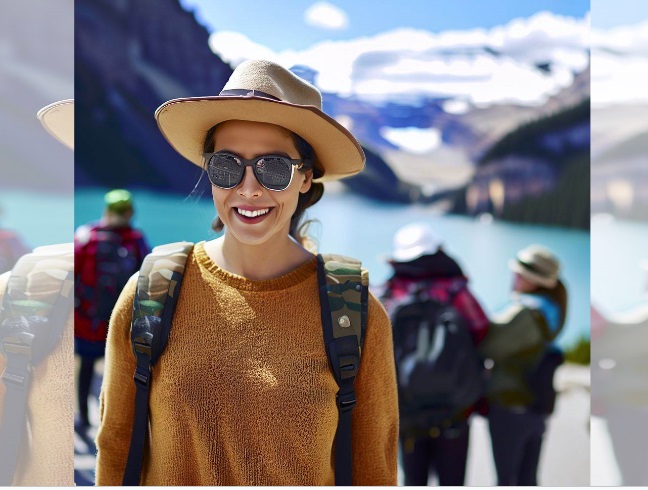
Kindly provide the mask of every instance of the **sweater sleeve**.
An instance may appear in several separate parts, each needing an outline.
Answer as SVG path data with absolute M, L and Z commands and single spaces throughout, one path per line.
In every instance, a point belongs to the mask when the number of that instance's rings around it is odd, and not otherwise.
M 353 485 L 397 485 L 398 405 L 396 379 L 391 327 L 388 315 L 379 301 L 371 293 L 369 298 L 367 330 L 358 374 L 355 383 L 357 403 L 352 416 Z
M 136 390 L 133 379 L 136 363 L 131 347 L 130 336 L 130 325 L 136 285 L 135 275 L 128 282 L 117 301 L 110 320 L 106 348 L 105 370 L 100 397 L 100 425 L 96 440 L 98 450 L 96 472 L 96 484 L 103 486 L 121 486 L 129 449 L 134 415 L 134 403 Z

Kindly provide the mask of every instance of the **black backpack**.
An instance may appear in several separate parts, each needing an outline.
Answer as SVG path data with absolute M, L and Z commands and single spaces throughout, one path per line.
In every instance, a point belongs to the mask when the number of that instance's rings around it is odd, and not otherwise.
M 564 363 L 564 355 L 560 348 L 554 345 L 550 345 L 546 350 L 538 365 L 534 371 L 528 375 L 527 379 L 529 387 L 534 397 L 534 402 L 530 407 L 534 412 L 546 415 L 552 414 L 554 410 L 557 394 L 553 384 L 555 373 L 558 367 Z
M 484 368 L 465 321 L 451 304 L 456 292 L 444 303 L 432 298 L 424 291 L 420 291 L 412 302 L 399 306 L 392 315 L 392 323 L 402 432 L 427 432 L 432 427 L 446 427 L 463 410 L 474 404 L 484 393 Z

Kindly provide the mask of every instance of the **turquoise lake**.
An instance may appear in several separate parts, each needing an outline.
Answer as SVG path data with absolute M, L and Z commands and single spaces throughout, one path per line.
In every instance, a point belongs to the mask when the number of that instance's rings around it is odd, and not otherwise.
M 589 234 L 583 231 L 495 222 L 488 224 L 466 217 L 440 215 L 427 207 L 395 205 L 380 203 L 344 193 L 329 193 L 308 212 L 308 217 L 319 220 L 320 224 L 312 228 L 312 234 L 319 242 L 321 251 L 349 255 L 359 258 L 369 270 L 372 284 L 380 284 L 388 278 L 391 269 L 382 257 L 391 250 L 393 233 L 401 226 L 413 221 L 425 221 L 431 225 L 444 243 L 447 251 L 458 261 L 470 278 L 473 292 L 489 315 L 504 306 L 508 298 L 512 276 L 506 263 L 520 249 L 532 243 L 544 244 L 555 252 L 563 263 L 563 277 L 570 295 L 567 324 L 559 340 L 564 347 L 583 336 L 589 336 L 590 262 Z M 70 241 L 72 228 L 101 216 L 104 189 L 85 189 L 76 191 L 75 199 L 24 193 L 2 197 L 6 224 L 20 230 L 31 246 Z M 137 216 L 134 224 L 144 230 L 151 245 L 183 240 L 194 241 L 213 238 L 217 235 L 209 228 L 215 215 L 211 200 L 142 191 L 134 191 Z M 622 304 L 623 300 L 619 298 L 608 302 L 615 305 Z M 619 288 L 615 288 L 615 295 L 623 295 Z

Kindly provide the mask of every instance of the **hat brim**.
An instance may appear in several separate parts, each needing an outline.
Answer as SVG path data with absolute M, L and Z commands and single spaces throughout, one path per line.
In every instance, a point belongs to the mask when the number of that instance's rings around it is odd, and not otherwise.
M 520 262 L 514 259 L 510 259 L 508 263 L 510 269 L 514 272 L 519 274 L 525 278 L 529 281 L 539 286 L 548 288 L 552 288 L 556 286 L 558 279 L 556 278 L 548 278 L 535 273 L 527 269 L 520 264 Z
M 361 146 L 348 130 L 332 118 L 313 106 L 305 106 L 253 96 L 211 96 L 175 99 L 166 102 L 156 110 L 155 115 L 159 127 L 163 135 L 175 150 L 186 159 L 199 166 L 203 166 L 203 144 L 205 135 L 210 128 L 219 123 L 230 120 L 237 120 L 269 123 L 283 127 L 299 135 L 313 147 L 315 154 L 315 165 L 324 171 L 324 176 L 316 180 L 322 182 L 340 179 L 354 175 L 362 171 L 365 165 L 365 156 Z
M 423 256 L 436 254 L 440 250 L 441 244 L 434 247 L 421 246 L 411 247 L 407 249 L 394 251 L 390 257 L 391 262 L 399 263 L 410 262 L 415 260 Z
M 43 108 L 38 111 L 37 116 L 46 130 L 56 139 L 70 149 L 74 150 L 74 99 L 67 99 L 69 100 L 58 101 Z

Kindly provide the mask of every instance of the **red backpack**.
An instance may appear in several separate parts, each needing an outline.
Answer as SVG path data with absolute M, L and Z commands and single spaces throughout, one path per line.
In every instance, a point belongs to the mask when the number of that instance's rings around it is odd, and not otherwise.
M 94 226 L 84 232 L 86 239 L 80 244 L 78 239 L 75 248 L 75 337 L 89 341 L 106 341 L 108 321 L 113 308 L 123 288 L 131 276 L 138 271 L 144 258 L 149 251 L 141 232 L 130 227 L 114 227 Z

